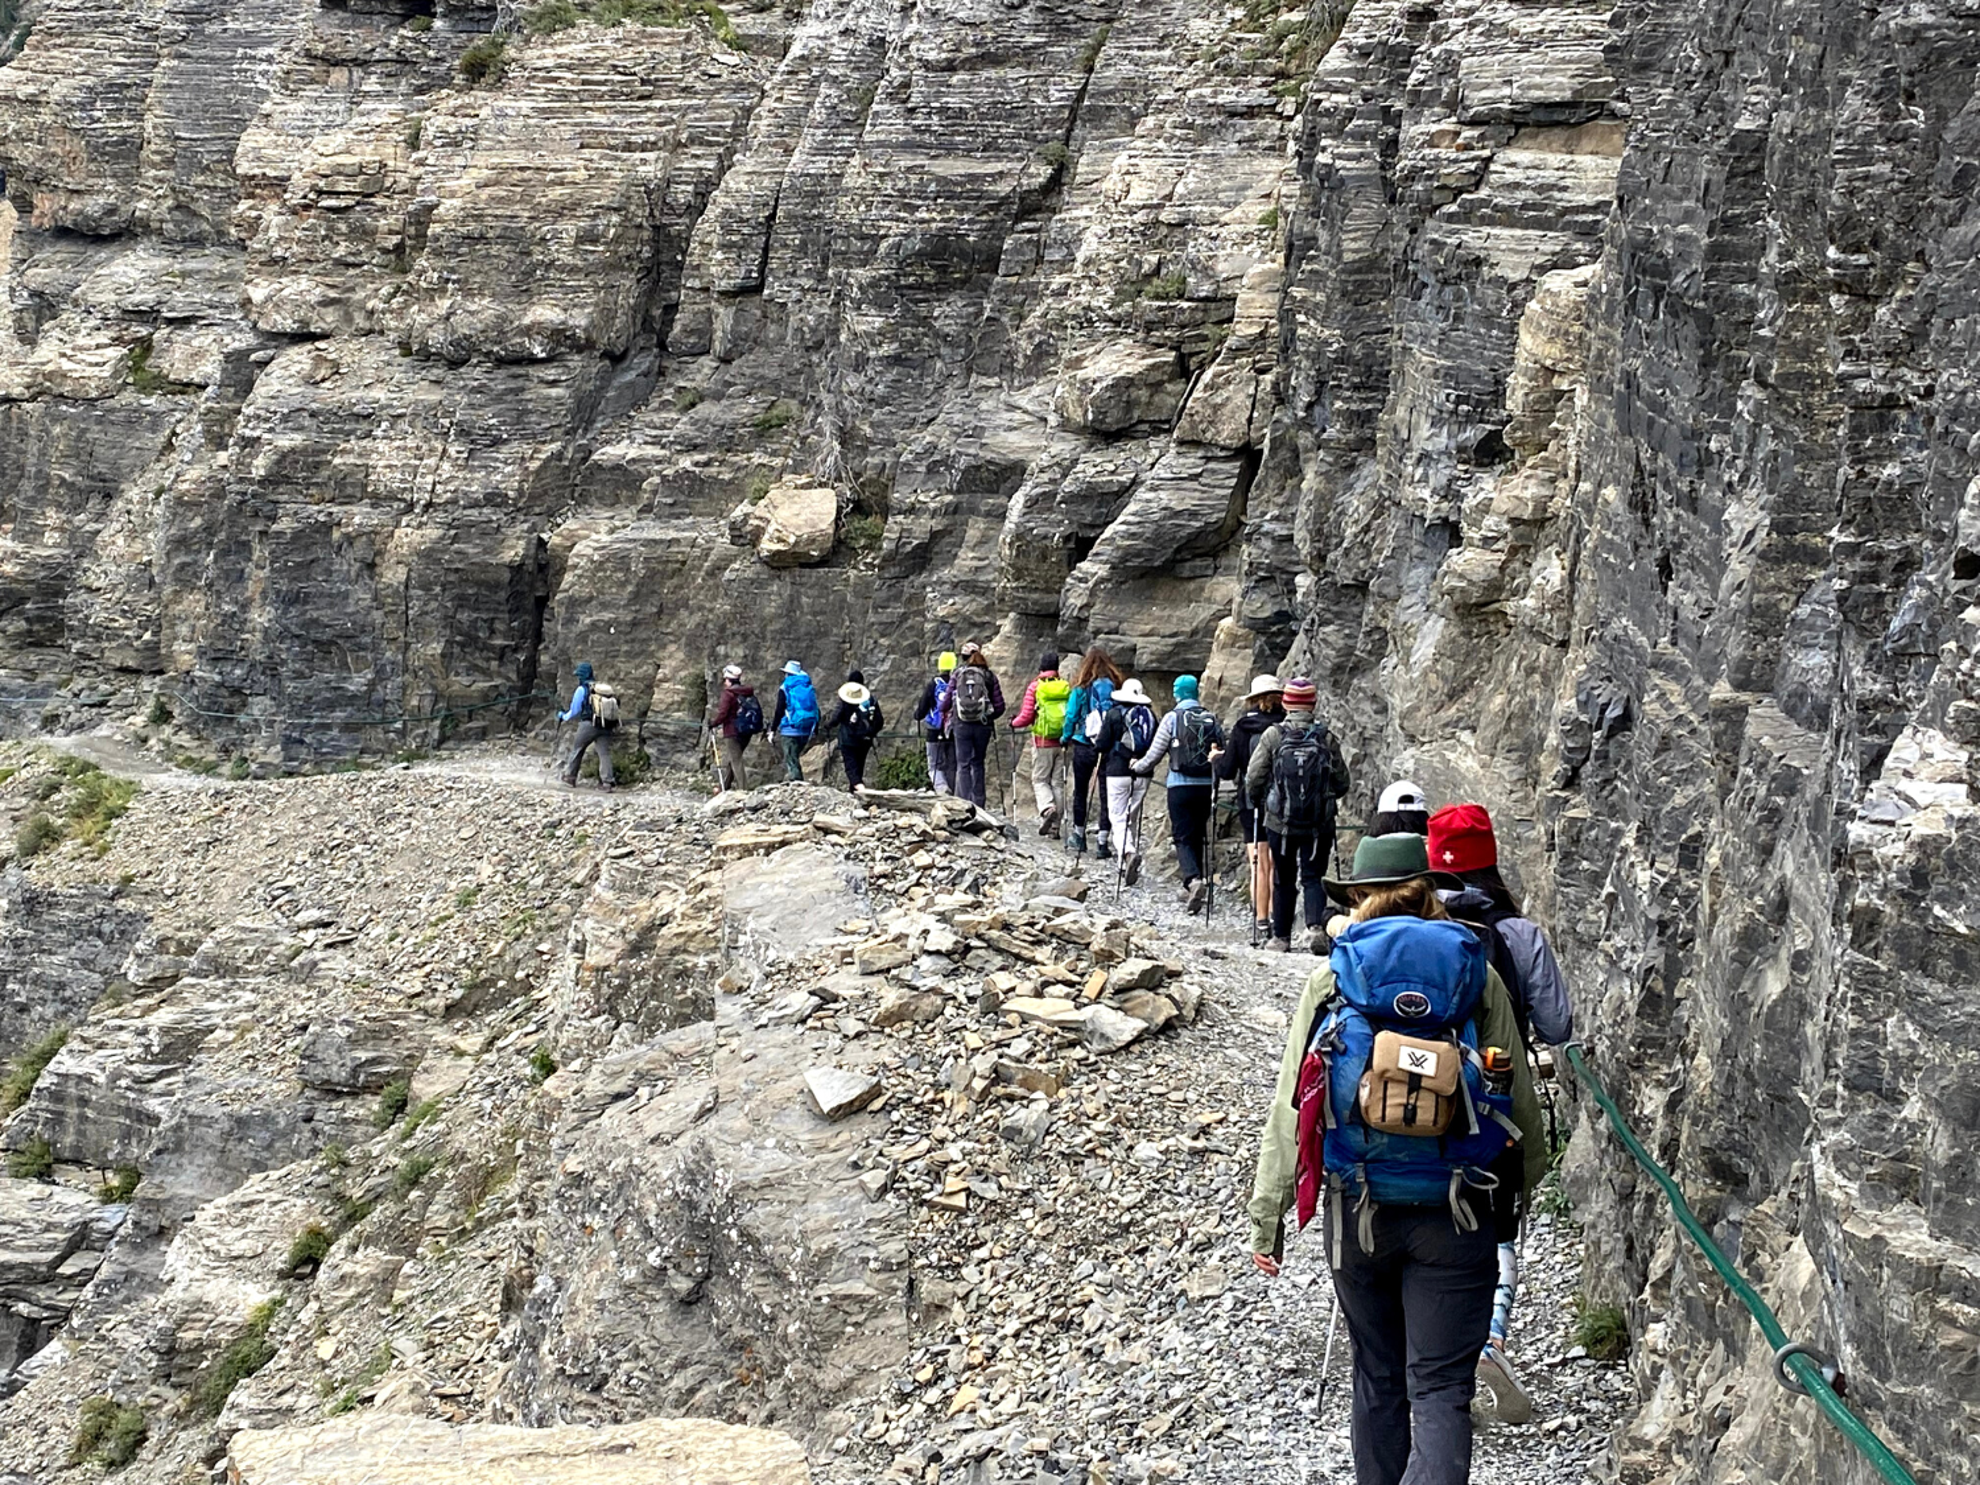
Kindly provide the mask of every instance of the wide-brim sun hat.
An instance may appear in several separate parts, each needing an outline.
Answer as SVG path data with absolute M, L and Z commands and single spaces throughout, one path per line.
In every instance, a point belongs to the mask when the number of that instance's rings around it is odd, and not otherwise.
M 1153 705 L 1152 700 L 1142 687 L 1138 678 L 1130 678 L 1114 691 L 1113 700 L 1128 704 Z
M 1405 779 L 1392 782 L 1382 793 L 1377 806 L 1378 812 L 1427 811 L 1427 797 L 1421 785 L 1412 780 Z
M 837 694 L 840 700 L 851 706 L 864 706 L 871 698 L 871 693 L 867 687 L 855 682 L 848 682 L 840 688 Z
M 1349 875 L 1341 879 L 1326 878 L 1323 883 L 1328 896 L 1342 905 L 1350 905 L 1352 889 L 1396 885 L 1426 877 L 1443 885 L 1459 885 L 1431 869 L 1426 838 L 1412 832 L 1363 837 L 1357 845 Z
M 783 673 L 787 676 L 803 674 L 805 670 L 800 663 L 794 660 L 788 660 L 783 668 Z
M 1254 700 L 1263 696 L 1279 694 L 1283 689 L 1283 685 L 1277 677 L 1268 673 L 1256 675 L 1252 680 L 1251 688 L 1242 699 L 1246 701 Z

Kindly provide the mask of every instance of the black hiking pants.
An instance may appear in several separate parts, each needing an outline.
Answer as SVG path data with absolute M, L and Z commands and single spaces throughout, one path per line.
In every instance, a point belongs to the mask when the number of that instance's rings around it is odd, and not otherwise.
M 1201 785 L 1172 785 L 1166 789 L 1167 806 L 1180 875 L 1186 885 L 1204 875 L 1213 799 L 1213 789 L 1207 782 Z
M 957 720 L 953 725 L 953 738 L 955 754 L 955 792 L 957 796 L 981 807 L 987 807 L 985 759 L 993 737 L 993 725 Z
M 840 749 L 848 790 L 858 789 L 863 784 L 865 766 L 873 746 L 872 740 L 847 740 L 841 739 Z
M 1274 871 L 1271 920 L 1274 937 L 1290 939 L 1296 886 L 1303 896 L 1304 921 L 1308 929 L 1322 927 L 1326 921 L 1326 902 L 1323 881 L 1333 847 L 1333 834 L 1309 835 L 1285 835 L 1267 830 L 1266 835 L 1273 859 Z
M 1096 785 L 1095 778 L 1101 759 L 1100 751 L 1090 744 L 1076 741 L 1072 746 L 1073 780 L 1073 824 L 1084 829 L 1088 820 L 1088 798 L 1090 792 L 1097 807 L 1097 824 L 1100 831 L 1109 831 L 1109 810 L 1104 779 Z
M 1361 1251 L 1353 1210 L 1345 1212 L 1334 1285 L 1353 1345 L 1352 1449 L 1357 1485 L 1467 1485 L 1472 1454 L 1471 1402 L 1479 1353 L 1488 1340 L 1498 1268 L 1496 1237 L 1488 1223 L 1471 1233 L 1459 1232 L 1448 1208 L 1382 1207 L 1373 1216 L 1374 1254 Z

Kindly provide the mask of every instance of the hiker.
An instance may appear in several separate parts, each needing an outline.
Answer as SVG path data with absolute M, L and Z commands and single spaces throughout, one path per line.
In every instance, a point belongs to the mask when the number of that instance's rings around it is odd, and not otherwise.
M 1148 749 L 1131 767 L 1145 779 L 1166 756 L 1169 764 L 1165 788 L 1172 837 L 1186 896 L 1186 909 L 1191 915 L 1202 911 L 1209 890 L 1208 840 L 1214 794 L 1214 757 L 1225 742 L 1224 732 L 1214 713 L 1199 702 L 1197 677 L 1184 673 L 1172 682 L 1173 709 L 1163 717 Z
M 856 792 L 863 787 L 865 765 L 875 740 L 884 728 L 884 717 L 879 703 L 864 683 L 863 672 L 853 668 L 837 694 L 838 706 L 829 724 L 836 734 L 848 789 Z
M 1273 877 L 1271 852 L 1264 833 L 1262 812 L 1253 807 L 1245 783 L 1249 763 L 1264 732 L 1282 718 L 1281 682 L 1269 673 L 1255 676 L 1243 701 L 1247 708 L 1233 721 L 1227 744 L 1214 754 L 1216 778 L 1237 780 L 1238 817 L 1248 865 L 1254 921 L 1254 944 L 1270 937 Z
M 1484 807 L 1467 803 L 1448 806 L 1427 817 L 1428 855 L 1436 869 L 1455 878 L 1458 889 L 1440 894 L 1450 916 L 1472 928 L 1486 949 L 1488 961 L 1507 987 L 1521 1034 L 1520 1061 L 1532 1051 L 1534 1038 L 1552 1045 L 1566 1044 L 1573 1036 L 1572 1008 L 1564 974 L 1540 927 L 1524 915 L 1500 873 L 1494 828 Z M 1519 1234 L 1524 1208 L 1502 1212 L 1498 1232 L 1498 1276 L 1488 1340 L 1478 1359 L 1479 1381 L 1493 1402 L 1493 1413 L 1504 1423 L 1523 1423 L 1532 1417 L 1532 1403 L 1508 1356 L 1507 1335 L 1519 1284 Z
M 1101 728 L 1116 688 L 1125 678 L 1104 648 L 1094 644 L 1084 656 L 1068 701 L 1061 741 L 1072 744 L 1073 831 L 1068 845 L 1077 853 L 1085 852 L 1090 794 L 1097 793 L 1097 859 L 1105 860 L 1111 857 L 1108 795 L 1104 779 L 1096 792 L 1092 787 L 1103 757 L 1099 742 Z
M 777 733 L 787 781 L 802 781 L 801 757 L 813 741 L 820 719 L 820 710 L 815 690 L 807 673 L 799 662 L 790 659 L 785 665 L 772 720 L 772 730 Z
M 1494 1224 L 1497 1202 L 1539 1185 L 1548 1160 L 1537 1097 L 1523 1057 L 1511 1056 L 1519 1034 L 1510 995 L 1469 929 L 1449 920 L 1437 893 L 1422 836 L 1395 834 L 1362 839 L 1349 877 L 1326 883 L 1329 893 L 1352 907 L 1352 923 L 1333 948 L 1330 962 L 1310 976 L 1292 1019 L 1262 1141 L 1249 1213 L 1254 1264 L 1269 1277 L 1281 1271 L 1285 1211 L 1295 1207 L 1300 1225 L 1319 1214 L 1339 1312 L 1347 1323 L 1353 1359 L 1351 1442 L 1357 1485 L 1463 1485 L 1470 1474 L 1475 1363 L 1488 1338 L 1497 1265 Z
M 1410 833 L 1424 836 L 1428 833 L 1429 808 L 1427 798 L 1421 786 L 1413 781 L 1405 779 L 1391 783 L 1381 794 L 1376 811 L 1369 823 L 1368 834 Z
M 994 722 L 1005 713 L 1005 702 L 998 679 L 990 670 L 981 645 L 971 642 L 962 645 L 958 664 L 951 677 L 947 711 L 948 731 L 954 747 L 955 794 L 981 808 L 987 807 L 985 761 L 994 733 Z
M 763 730 L 763 716 L 752 686 L 745 684 L 741 667 L 730 663 L 722 672 L 720 695 L 708 725 L 720 740 L 716 774 L 717 792 L 748 788 L 744 764 L 745 749 L 752 738 Z
M 1038 673 L 1028 686 L 1009 725 L 1013 731 L 1030 731 L 1032 738 L 1030 753 L 1033 794 L 1040 818 L 1039 835 L 1048 837 L 1056 829 L 1063 812 L 1059 797 L 1059 783 L 1064 752 L 1061 741 L 1071 687 L 1059 674 L 1059 656 L 1051 651 L 1040 656 Z
M 1157 726 L 1152 702 L 1138 680 L 1131 678 L 1115 688 L 1103 719 L 1098 741 L 1108 814 L 1118 830 L 1125 883 L 1133 886 L 1138 880 L 1141 862 L 1141 844 L 1138 816 L 1149 785 L 1147 779 L 1134 773 L 1132 763 L 1151 745 Z
M 1304 915 L 1312 953 L 1324 953 L 1327 940 L 1323 878 L 1333 848 L 1337 805 L 1351 779 L 1337 743 L 1316 717 L 1317 687 L 1307 678 L 1296 677 L 1283 687 L 1284 718 L 1265 729 L 1254 748 L 1246 772 L 1246 793 L 1254 809 L 1260 808 L 1274 868 L 1269 950 L 1289 953 L 1295 890 L 1302 890 Z
M 614 789 L 614 770 L 611 743 L 619 724 L 619 703 L 611 687 L 595 681 L 593 667 L 587 662 L 579 662 L 574 669 L 576 684 L 568 710 L 558 716 L 559 723 L 576 720 L 579 725 L 574 749 L 564 769 L 564 781 L 568 787 L 576 787 L 585 752 L 595 744 L 600 785 L 606 792 Z
M 923 728 L 927 766 L 932 788 L 937 795 L 952 794 L 954 777 L 954 747 L 947 730 L 947 708 L 952 674 L 958 659 L 954 652 L 944 650 L 939 657 L 937 675 L 927 683 L 914 714 Z

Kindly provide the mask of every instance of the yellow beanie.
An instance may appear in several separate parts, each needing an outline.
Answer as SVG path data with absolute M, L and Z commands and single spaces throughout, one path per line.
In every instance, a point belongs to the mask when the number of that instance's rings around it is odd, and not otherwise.
M 944 674 L 951 673 L 957 666 L 957 654 L 952 651 L 945 651 L 939 656 L 938 665 L 939 671 Z

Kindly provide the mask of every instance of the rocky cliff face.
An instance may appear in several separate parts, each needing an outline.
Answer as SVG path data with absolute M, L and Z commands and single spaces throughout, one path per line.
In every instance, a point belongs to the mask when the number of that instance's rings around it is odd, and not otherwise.
M 257 758 L 292 761 L 442 730 L 501 730 L 581 654 L 615 677 L 648 741 L 677 739 L 719 661 L 858 663 L 894 703 L 939 643 L 995 634 L 1001 661 L 1100 640 L 1153 678 L 1200 667 L 1222 684 L 1261 663 L 1313 670 L 1368 790 L 1391 767 L 1492 806 L 1524 890 L 1556 928 L 1600 1066 L 1730 1252 L 1768 1288 L 1790 1329 L 1840 1353 L 1862 1407 L 1937 1479 L 1974 1479 L 1976 1306 L 1972 929 L 1980 716 L 1980 396 L 1975 390 L 1979 25 L 1959 5 L 1402 3 L 1327 6 L 813 4 L 630 26 L 470 0 L 29 0 L 0 81 L 8 318 L 0 333 L 0 692 L 18 720 L 76 723 L 163 689 L 183 721 Z M 1628 1480 L 1860 1477 L 1843 1446 L 1768 1381 L 1752 1327 L 1673 1236 L 1657 1198 L 1585 1128 L 1573 1162 L 1601 1294 L 1630 1303 L 1643 1405 L 1614 1466 Z M 688 982 L 647 983 L 633 953 L 561 986 L 573 1033 L 607 1042 L 629 1006 L 652 1035 L 699 1014 Z M 634 907 L 609 932 L 630 945 L 680 930 Z
M 1283 399 L 1252 509 L 1275 511 L 1307 584 L 1295 661 L 1319 672 L 1367 756 L 1495 809 L 1526 887 L 1566 946 L 1597 1063 L 1728 1251 L 1768 1289 L 1790 1331 L 1840 1354 L 1859 1404 L 1932 1479 L 1973 1479 L 1980 1408 L 1962 1378 L 1976 1347 L 1971 1173 L 1964 1132 L 1975 1089 L 1971 945 L 1976 537 L 1973 221 L 1979 38 L 1968 15 L 1804 5 L 1603 8 L 1361 4 L 1309 90 L 1284 320 Z M 1666 1221 L 1661 1198 L 1584 1126 L 1573 1162 L 1600 1292 L 1630 1303 L 1643 1407 L 1616 1447 L 1621 1480 L 1869 1479 L 1846 1445 L 1771 1382 L 1757 1331 Z
M 477 0 L 46 2 L 26 11 L 25 45 L 0 75 L 0 159 L 9 177 L 0 593 L 15 704 L 66 716 L 160 682 L 201 730 L 272 758 L 334 753 L 401 734 L 357 723 L 462 708 L 469 728 L 505 727 L 531 714 L 516 701 L 584 655 L 615 678 L 647 734 L 690 723 L 720 662 L 803 656 L 824 675 L 860 661 L 889 695 L 917 685 L 929 650 L 962 637 L 1001 637 L 1006 660 L 1065 635 L 1102 634 L 1150 673 L 1199 665 L 1237 584 L 1236 540 L 1272 407 L 1279 212 L 1297 80 L 1324 41 L 1325 19 L 1268 3 L 1225 14 L 1196 5 L 754 9 L 711 22 L 691 7 L 536 6 L 518 17 Z M 784 480 L 834 489 L 837 503 L 786 566 L 757 561 L 748 506 Z M 678 23 L 595 25 L 629 10 Z

